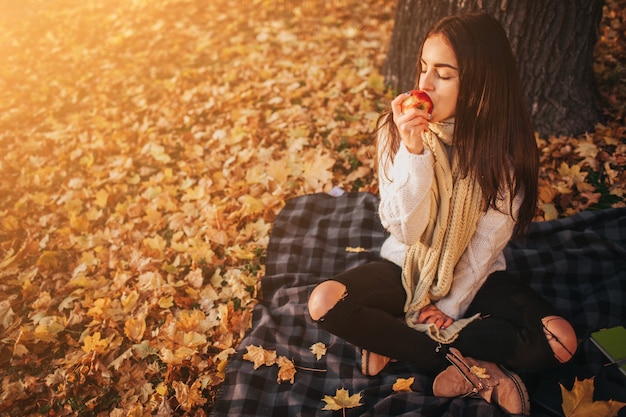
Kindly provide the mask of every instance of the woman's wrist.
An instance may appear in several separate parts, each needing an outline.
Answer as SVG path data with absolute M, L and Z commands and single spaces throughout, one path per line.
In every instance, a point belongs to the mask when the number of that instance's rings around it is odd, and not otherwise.
M 405 146 L 410 153 L 419 155 L 424 153 L 424 146 L 422 142 L 420 145 L 412 145 L 410 146 L 405 143 Z

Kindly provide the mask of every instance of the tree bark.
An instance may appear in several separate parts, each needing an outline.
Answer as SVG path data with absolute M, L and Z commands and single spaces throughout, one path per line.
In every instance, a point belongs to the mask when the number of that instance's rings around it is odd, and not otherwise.
M 567 134 L 572 135 L 594 130 L 595 124 L 602 121 L 601 101 L 593 69 L 593 55 L 602 13 L 603 0 L 441 0 L 398 0 L 393 33 L 383 72 L 387 85 L 398 91 L 408 90 L 414 86 L 416 74 L 416 62 L 421 44 L 429 28 L 442 17 L 452 14 L 471 12 L 488 12 L 500 21 L 508 35 L 518 66 L 521 81 L 535 130 L 543 136 Z

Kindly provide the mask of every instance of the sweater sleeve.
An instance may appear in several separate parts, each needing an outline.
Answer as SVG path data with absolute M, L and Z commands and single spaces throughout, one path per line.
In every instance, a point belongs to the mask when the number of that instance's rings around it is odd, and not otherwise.
M 383 227 L 387 230 L 400 242 L 406 245 L 411 245 L 417 241 L 425 229 L 430 217 L 431 186 L 434 180 L 433 161 L 432 154 L 426 148 L 423 154 L 411 154 L 405 146 L 401 144 L 392 164 L 385 165 L 386 155 L 380 155 L 379 178 L 379 189 L 380 197 L 379 214 Z
M 498 205 L 504 210 L 489 209 L 479 221 L 475 232 L 466 251 L 464 252 L 455 269 L 453 282 L 449 293 L 435 304 L 442 312 L 455 319 L 462 318 L 477 292 L 491 273 L 506 268 L 503 252 L 504 248 L 511 238 L 516 221 L 511 217 L 507 200 L 499 200 Z M 515 198 L 513 207 L 514 213 L 517 213 L 521 202 L 521 198 Z

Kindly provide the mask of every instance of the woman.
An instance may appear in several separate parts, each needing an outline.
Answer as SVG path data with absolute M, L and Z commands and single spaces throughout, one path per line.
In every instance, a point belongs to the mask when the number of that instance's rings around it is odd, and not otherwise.
M 432 113 L 414 108 L 402 113 L 402 103 L 409 93 L 401 94 L 391 102 L 391 111 L 381 116 L 378 125 L 378 155 L 381 222 L 391 234 L 381 248 L 381 260 L 360 266 L 321 283 L 311 293 L 308 306 L 311 318 L 328 331 L 362 348 L 362 370 L 367 376 L 379 373 L 391 358 L 410 362 L 435 375 L 433 391 L 436 396 L 451 397 L 472 394 L 496 403 L 508 413 L 529 414 L 528 393 L 518 376 L 503 367 L 544 368 L 568 361 L 576 351 L 576 335 L 570 324 L 556 313 L 548 303 L 517 278 L 505 272 L 503 249 L 511 237 L 521 235 L 532 221 L 537 201 L 538 151 L 519 83 L 515 63 L 504 29 L 494 18 L 484 13 L 443 18 L 426 36 L 417 64 L 418 80 L 416 87 L 428 94 L 434 105 Z

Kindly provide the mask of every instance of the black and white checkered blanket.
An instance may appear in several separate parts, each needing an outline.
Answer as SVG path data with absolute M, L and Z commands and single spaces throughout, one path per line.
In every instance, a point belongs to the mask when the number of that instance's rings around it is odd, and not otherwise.
M 307 312 L 307 296 L 318 282 L 348 268 L 377 258 L 379 249 L 386 236 L 377 216 L 378 197 L 368 193 L 349 193 L 338 198 L 321 193 L 290 199 L 275 221 L 269 245 L 260 301 L 254 310 L 252 327 L 229 362 L 219 398 L 211 412 L 212 416 L 498 416 L 504 415 L 498 408 L 478 399 L 442 399 L 431 396 L 432 379 L 410 365 L 399 362 L 392 363 L 377 377 L 364 377 L 360 371 L 359 349 L 318 328 L 310 319 Z M 528 239 L 511 242 L 505 251 L 510 271 L 531 271 L 531 285 L 555 305 L 573 324 L 580 339 L 585 340 L 590 332 L 600 328 L 624 323 L 626 311 L 626 209 L 612 209 L 603 211 L 585 212 L 566 219 L 534 224 Z M 253 363 L 242 358 L 250 345 L 261 346 L 293 361 L 297 370 L 293 382 L 277 382 L 278 366 L 262 366 L 254 371 Z M 343 387 L 350 395 L 361 393 L 361 405 L 341 411 L 324 410 L 324 396 L 333 396 Z M 584 341 L 576 356 L 583 366 L 600 366 L 602 358 Z M 396 392 L 391 388 L 397 379 L 415 377 L 411 392 Z M 327 353 L 318 360 L 309 347 L 321 341 L 327 348 Z

